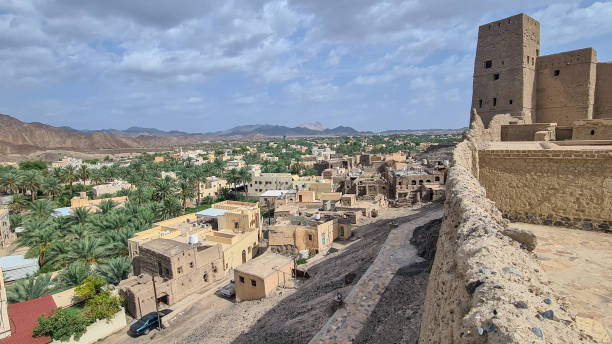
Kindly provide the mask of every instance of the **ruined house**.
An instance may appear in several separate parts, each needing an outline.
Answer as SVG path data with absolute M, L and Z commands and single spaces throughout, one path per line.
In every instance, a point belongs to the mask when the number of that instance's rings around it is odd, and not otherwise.
M 136 319 L 155 310 L 156 301 L 170 306 L 181 300 L 192 293 L 224 277 L 223 260 L 223 251 L 221 245 L 197 245 L 179 242 L 175 240 L 165 239 L 156 239 L 143 244 L 140 248 L 140 254 L 134 265 L 134 276 L 120 282 L 118 287 L 126 302 L 126 311 Z M 152 276 L 155 276 L 155 284 L 157 295 L 157 300 L 154 296 Z

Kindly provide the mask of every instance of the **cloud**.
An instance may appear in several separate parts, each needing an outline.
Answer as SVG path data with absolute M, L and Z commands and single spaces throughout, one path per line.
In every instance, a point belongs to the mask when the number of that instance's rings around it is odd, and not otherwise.
M 327 125 L 356 125 L 366 129 L 427 125 L 413 116 L 433 117 L 451 126 L 463 125 L 469 107 L 473 62 L 478 25 L 524 11 L 541 22 L 543 52 L 549 53 L 548 49 L 574 49 L 590 46 L 600 50 L 600 60 L 612 60 L 608 37 L 612 30 L 612 2 L 577 2 L 570 0 L 465 1 L 461 2 L 404 0 L 214 0 L 210 1 L 120 0 L 96 1 L 68 0 L 0 0 L 0 96 L 1 112 L 15 115 L 26 120 L 43 120 L 48 123 L 96 128 L 115 126 L 144 125 L 170 129 L 194 130 L 191 121 L 205 121 L 213 129 L 224 129 L 245 122 L 271 123 L 279 120 L 276 114 L 285 113 L 285 123 L 324 119 Z M 423 111 L 406 110 L 423 104 Z

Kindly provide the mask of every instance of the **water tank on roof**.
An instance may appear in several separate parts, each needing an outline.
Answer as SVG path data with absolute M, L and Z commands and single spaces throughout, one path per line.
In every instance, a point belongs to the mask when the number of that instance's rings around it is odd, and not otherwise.
M 309 251 L 307 250 L 300 250 L 299 253 L 299 258 L 306 259 L 310 258 L 309 257 Z
M 216 181 L 216 176 L 212 176 L 211 179 L 211 181 Z
M 321 216 L 320 217 L 320 213 L 316 213 L 315 216 L 315 218 L 316 220 L 320 220 Z
M 198 234 L 191 234 L 189 237 L 189 244 L 192 245 L 198 244 L 199 241 Z

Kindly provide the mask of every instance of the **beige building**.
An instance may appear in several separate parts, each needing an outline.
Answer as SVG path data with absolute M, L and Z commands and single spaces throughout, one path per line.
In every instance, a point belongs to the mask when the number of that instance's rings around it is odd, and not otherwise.
M 0 243 L 2 247 L 6 247 L 10 245 L 16 239 L 16 235 L 12 232 L 10 228 L 9 213 L 8 209 L 4 208 L 0 208 Z
M 123 189 L 131 190 L 134 188 L 131 184 L 124 181 L 116 181 L 111 183 L 94 186 L 92 188 L 93 198 L 97 198 L 103 195 L 108 194 L 114 194 Z
M 4 281 L 3 273 L 0 267 L 0 339 L 12 336 L 11 335 L 11 329 L 8 312 L 8 303 Z
M 236 301 L 251 300 L 265 298 L 274 290 L 278 287 L 282 287 L 293 286 L 292 276 L 292 272 L 294 265 L 293 259 L 288 257 L 272 253 L 266 253 L 240 266 L 234 270 L 234 278 L 236 297 Z
M 53 161 L 51 164 L 51 168 L 65 168 L 69 166 L 71 166 L 76 169 L 80 168 L 82 164 L 82 160 L 80 159 L 69 157 L 65 157 L 62 159 L 57 161 Z
M 520 14 L 480 26 L 479 30 L 474 72 L 472 109 L 476 110 L 486 128 L 489 128 L 494 116 L 505 115 L 502 131 L 502 141 L 531 141 L 536 140 L 564 140 L 573 138 L 572 129 L 578 121 L 578 126 L 585 126 L 588 121 L 598 119 L 612 119 L 612 63 L 602 63 L 597 61 L 597 54 L 594 49 L 588 48 L 544 56 L 540 56 L 540 25 L 538 21 L 524 14 Z M 596 139 L 599 130 L 592 129 L 586 131 L 587 135 L 576 134 L 582 139 Z
M 210 176 L 212 177 L 207 177 L 205 182 L 200 183 L 200 199 L 208 196 L 213 197 L 217 196 L 222 188 L 227 187 L 227 182 L 224 178 L 220 178 L 215 176 Z
M 258 174 L 254 173 L 251 181 L 248 188 L 248 197 L 258 197 L 260 194 L 270 190 L 292 190 L 294 178 L 291 174 L 287 173 L 262 173 Z
M 269 240 L 269 246 L 273 252 L 292 253 L 296 253 L 302 250 L 307 250 L 315 254 L 326 251 L 331 247 L 333 240 L 338 237 L 337 228 L 337 221 L 322 219 L 318 214 L 310 218 L 304 217 L 297 217 L 281 218 L 279 222 L 269 228 L 268 236 Z
M 111 201 L 117 206 L 122 206 L 129 201 L 128 196 L 124 196 L 108 198 L 100 199 L 89 200 L 85 192 L 81 192 L 78 197 L 76 196 L 71 199 L 71 211 L 77 208 L 85 208 L 91 212 L 95 213 L 100 211 L 99 206 L 101 202 L 106 201 Z
M 120 292 L 126 299 L 126 309 L 133 317 L 138 318 L 155 310 L 156 301 L 166 305 L 170 306 L 206 286 L 222 278 L 224 274 L 223 265 L 223 251 L 221 245 L 189 244 L 167 239 L 156 239 L 142 245 L 139 256 L 134 259 L 133 267 L 135 276 L 129 278 L 120 282 L 119 287 Z M 152 276 L 156 278 L 155 285 L 158 299 L 154 297 Z

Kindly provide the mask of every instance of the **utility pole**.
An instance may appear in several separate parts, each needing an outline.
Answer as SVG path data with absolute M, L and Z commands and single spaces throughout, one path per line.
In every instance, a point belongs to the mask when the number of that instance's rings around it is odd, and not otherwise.
M 159 313 L 158 301 L 156 289 L 155 278 L 153 273 L 152 275 L 153 289 L 154 293 L 155 303 L 157 317 L 158 323 L 158 329 L 161 330 L 161 319 Z

